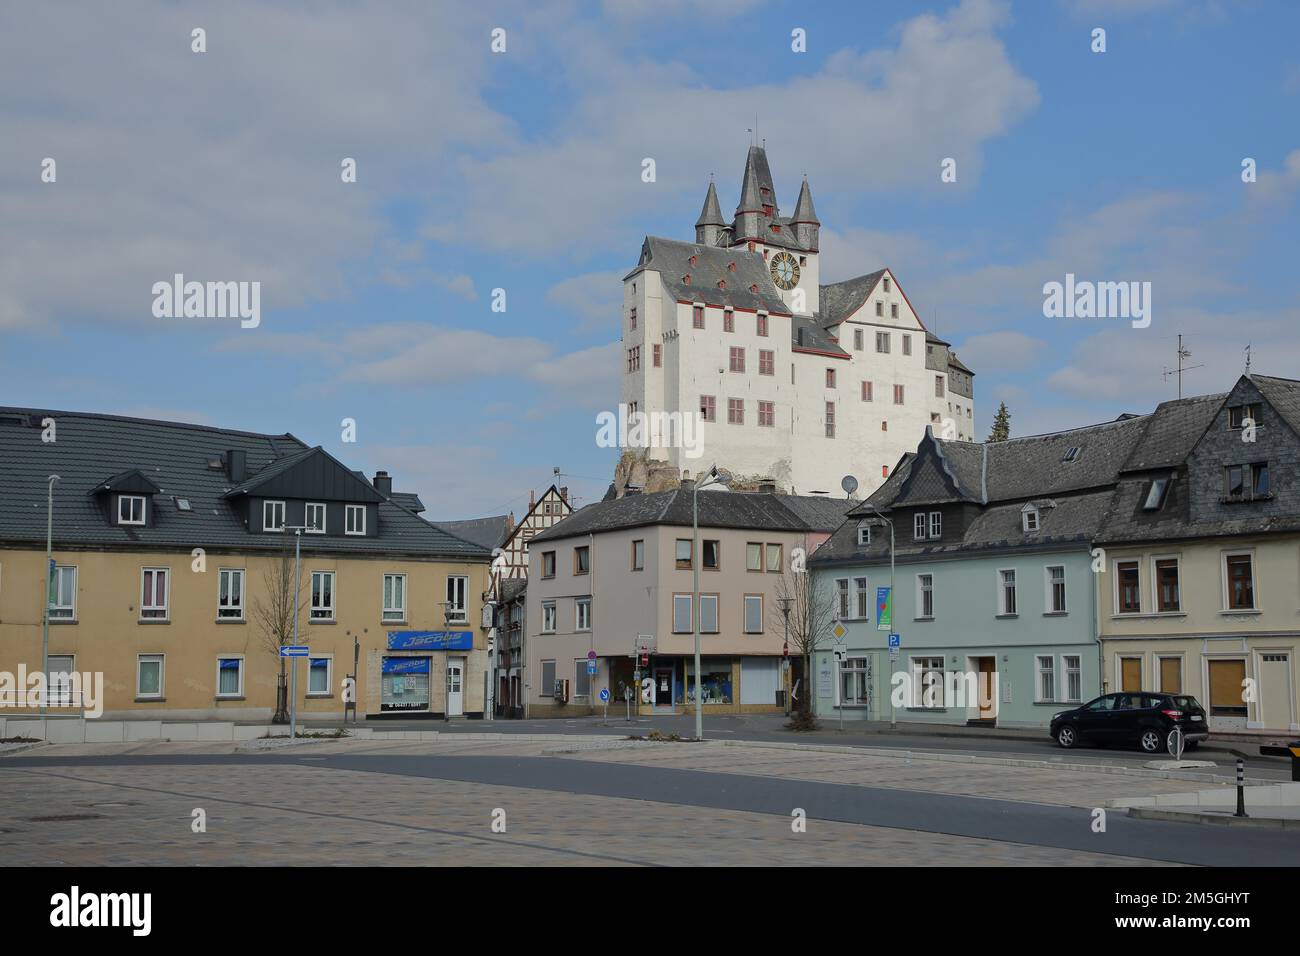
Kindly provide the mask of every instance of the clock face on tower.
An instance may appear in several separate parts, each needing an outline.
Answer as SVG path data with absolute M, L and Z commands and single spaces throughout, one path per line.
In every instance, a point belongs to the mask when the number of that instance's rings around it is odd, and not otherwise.
M 780 251 L 771 259 L 770 270 L 774 282 L 782 291 L 791 289 L 799 283 L 800 271 L 799 266 L 795 258 L 785 251 Z

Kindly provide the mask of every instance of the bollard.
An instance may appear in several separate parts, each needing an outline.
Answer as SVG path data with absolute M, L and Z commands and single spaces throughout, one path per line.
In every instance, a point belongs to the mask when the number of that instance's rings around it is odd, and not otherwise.
M 1237 803 L 1235 816 L 1244 818 L 1248 815 L 1245 810 L 1244 793 L 1244 784 L 1245 780 L 1244 771 L 1244 759 L 1237 757 L 1236 766 L 1237 798 Z

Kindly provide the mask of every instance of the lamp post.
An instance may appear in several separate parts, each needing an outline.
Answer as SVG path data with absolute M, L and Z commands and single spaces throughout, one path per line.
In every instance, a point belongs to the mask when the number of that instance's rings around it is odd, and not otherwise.
M 890 582 L 889 602 L 891 615 L 890 620 L 891 629 L 893 622 L 892 617 L 895 606 L 894 602 L 895 596 L 895 541 L 894 526 L 892 520 L 884 515 L 872 506 L 866 505 L 880 522 L 888 526 L 890 533 Z M 892 691 L 890 695 L 891 725 L 891 730 L 896 730 L 896 715 Z
M 783 664 L 788 672 L 789 666 L 788 644 L 789 638 L 789 618 L 793 599 L 787 596 L 778 598 L 778 605 L 784 619 L 784 626 L 785 630 L 783 652 Z M 785 705 L 786 717 L 790 716 L 792 708 L 788 692 L 785 699 Z
M 61 480 L 60 476 L 52 475 L 48 477 L 47 500 L 47 528 L 46 575 L 42 598 L 42 604 L 44 611 L 42 618 L 42 666 L 41 670 L 44 682 L 44 690 L 41 696 L 40 714 L 45 717 L 50 685 L 50 676 L 48 672 L 50 587 L 53 579 L 52 536 L 52 496 L 54 483 Z
M 731 480 L 724 475 L 719 475 L 716 465 L 711 468 L 708 479 L 701 483 L 694 483 L 692 488 L 693 520 L 692 554 L 693 582 L 692 614 L 694 621 L 694 667 L 695 689 L 695 739 L 703 741 L 702 718 L 702 694 L 699 579 L 700 558 L 698 536 L 698 492 L 702 489 L 716 484 L 725 486 Z
M 448 646 L 444 646 L 444 723 L 450 724 L 450 650 Z M 455 606 L 453 601 L 440 602 L 444 609 L 444 645 L 447 645 L 450 640 L 450 631 L 452 624 L 451 618 L 452 610 Z

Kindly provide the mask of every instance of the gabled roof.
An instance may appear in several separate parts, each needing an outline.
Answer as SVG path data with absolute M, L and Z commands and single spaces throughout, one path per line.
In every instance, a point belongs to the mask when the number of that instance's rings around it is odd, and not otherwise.
M 113 476 L 91 489 L 88 493 L 93 495 L 108 492 L 151 495 L 158 494 L 162 491 L 158 485 L 142 473 L 139 469 L 133 468 Z
M 224 468 L 209 466 L 231 450 L 243 452 L 253 477 L 285 473 L 285 458 L 301 462 L 311 450 L 291 434 L 263 434 L 198 425 L 80 412 L 0 407 L 0 470 L 6 490 L 0 497 L 0 542 L 43 547 L 46 530 L 46 487 L 49 474 L 62 476 L 54 487 L 54 547 L 126 547 L 189 551 L 196 547 L 244 552 L 273 551 L 282 547 L 282 536 L 249 532 L 227 494 L 232 488 Z M 490 555 L 483 549 L 433 528 L 410 511 L 369 491 L 378 502 L 378 536 L 302 536 L 303 553 L 405 554 L 420 557 L 486 561 Z M 99 502 L 90 493 L 104 484 L 106 473 L 119 476 L 138 472 L 163 494 L 190 499 L 191 511 L 156 507 L 147 526 L 122 526 L 109 523 Z M 59 440 L 43 444 L 40 429 L 22 425 L 23 418 L 55 418 Z M 341 464 L 348 481 L 357 480 Z
M 508 538 L 510 531 L 508 514 L 489 517 L 462 520 L 430 522 L 437 527 L 451 534 L 474 543 L 489 550 L 501 547 Z
M 643 244 L 640 261 L 624 280 L 649 269 L 659 272 L 666 292 L 679 301 L 696 301 L 711 305 L 765 311 L 774 315 L 791 315 L 790 309 L 781 298 L 761 254 L 742 248 L 725 248 L 652 236 L 647 236 Z M 734 271 L 728 267 L 734 263 Z
M 803 496 L 706 490 L 699 493 L 699 527 L 804 532 L 830 532 L 840 525 L 853 502 L 814 496 Z M 634 494 L 592 504 L 580 509 L 532 539 L 536 543 L 647 525 L 666 525 L 690 527 L 692 523 L 692 491 L 678 488 L 649 494 Z
M 888 270 L 882 268 L 875 272 L 819 287 L 819 301 L 820 311 L 818 317 L 820 324 L 827 327 L 839 324 L 861 308 L 872 291 Z
M 1300 381 L 1270 376 L 1252 374 L 1245 377 L 1252 381 L 1264 397 L 1290 427 L 1300 436 Z
M 1227 397 L 1227 392 L 1162 402 L 1146 419 L 1147 423 L 1140 441 L 1135 443 L 1121 470 L 1125 472 L 1174 467 L 1183 462 L 1214 419 Z
M 279 459 L 231 489 L 226 496 L 231 498 L 255 493 L 259 497 L 289 497 L 323 501 L 347 501 L 357 503 L 373 503 L 386 500 L 361 473 L 349 469 L 321 447 L 316 446 L 302 452 Z

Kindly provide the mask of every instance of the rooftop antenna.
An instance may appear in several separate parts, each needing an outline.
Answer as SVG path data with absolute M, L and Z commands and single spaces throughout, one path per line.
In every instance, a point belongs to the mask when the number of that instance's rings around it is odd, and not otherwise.
M 1178 336 L 1177 355 L 1178 364 L 1176 371 L 1166 368 L 1163 373 L 1163 378 L 1167 379 L 1172 375 L 1176 375 L 1178 384 L 1178 399 L 1183 398 L 1182 381 L 1183 371 L 1204 367 L 1204 365 L 1184 366 L 1184 360 L 1191 357 L 1191 352 L 1183 346 L 1181 332 Z

